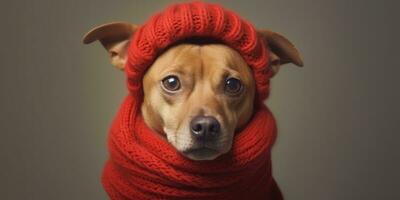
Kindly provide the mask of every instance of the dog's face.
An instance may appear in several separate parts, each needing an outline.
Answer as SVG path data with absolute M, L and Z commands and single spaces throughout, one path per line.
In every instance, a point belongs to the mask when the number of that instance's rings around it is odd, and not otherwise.
M 146 124 L 165 138 L 178 151 L 188 158 L 195 160 L 211 160 L 230 150 L 235 133 L 246 125 L 252 116 L 255 91 L 255 84 L 249 67 L 240 55 L 234 50 L 222 44 L 194 44 L 184 43 L 171 47 L 159 56 L 147 71 L 143 79 L 144 99 L 141 110 Z M 127 23 L 111 23 L 94 28 L 85 35 L 84 44 L 99 40 L 108 51 L 113 65 L 122 70 L 124 69 L 129 40 L 137 29 L 137 26 Z M 266 41 L 270 50 L 270 66 L 275 75 L 278 71 L 281 64 L 292 63 L 302 67 L 302 61 L 298 52 L 289 40 L 277 33 L 266 30 L 259 30 L 260 37 Z
M 249 67 L 239 54 L 231 48 L 221 44 L 196 45 L 192 44 L 180 44 L 169 49 L 158 57 L 146 73 L 143 80 L 144 94 L 144 101 L 142 105 L 142 113 L 147 124 L 159 133 L 165 134 L 168 141 L 180 152 L 189 158 L 196 160 L 209 160 L 229 151 L 232 145 L 234 133 L 248 122 L 253 112 L 253 105 L 255 89 L 255 84 Z

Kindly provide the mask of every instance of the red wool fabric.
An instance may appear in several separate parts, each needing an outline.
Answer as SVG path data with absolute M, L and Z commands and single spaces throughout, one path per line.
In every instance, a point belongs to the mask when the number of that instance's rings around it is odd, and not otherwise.
M 129 93 L 122 105 L 112 125 L 109 136 L 108 143 L 110 158 L 107 162 L 102 175 L 102 183 L 110 198 L 114 200 L 129 199 L 233 199 L 250 199 L 283 200 L 282 195 L 272 176 L 271 163 L 271 149 L 276 137 L 276 123 L 272 114 L 262 102 L 269 96 L 269 80 L 272 74 L 268 66 L 268 49 L 251 24 L 242 19 L 236 14 L 217 5 L 200 2 L 191 2 L 172 5 L 164 11 L 155 15 L 137 30 L 132 39 L 128 51 L 128 60 L 125 68 Z M 179 42 L 193 37 L 213 39 L 229 46 L 239 52 L 252 70 L 256 83 L 255 113 L 249 123 L 240 133 L 236 133 L 231 151 L 211 161 L 194 161 L 185 157 L 175 150 L 169 143 L 154 132 L 145 124 L 139 109 L 143 100 L 142 78 L 147 69 L 165 49 Z

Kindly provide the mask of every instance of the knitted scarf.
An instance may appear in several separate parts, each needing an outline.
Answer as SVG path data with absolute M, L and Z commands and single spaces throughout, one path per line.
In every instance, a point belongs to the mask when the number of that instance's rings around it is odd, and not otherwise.
M 249 199 L 282 200 L 282 196 L 271 174 L 271 164 L 270 151 L 276 136 L 276 124 L 271 112 L 263 105 L 259 105 L 249 124 L 239 133 L 235 137 L 231 152 L 210 161 L 194 161 L 186 158 L 178 152 L 166 141 L 146 126 L 140 113 L 139 102 L 134 96 L 128 94 L 111 128 L 108 145 L 111 157 L 106 164 L 102 179 L 105 190 L 113 200 L 130 199 L 150 200 L 161 199 L 216 199 L 220 200 L 227 199 Z
M 283 200 L 282 196 L 272 176 L 271 163 L 271 149 L 276 137 L 276 123 L 271 113 L 262 102 L 266 99 L 269 93 L 269 79 L 272 73 L 268 66 L 268 51 L 263 40 L 259 38 L 253 26 L 231 11 L 224 9 L 218 5 L 200 2 L 176 4 L 157 14 L 138 29 L 131 40 L 128 50 L 128 60 L 125 67 L 129 94 L 124 101 L 112 125 L 108 140 L 108 145 L 110 156 L 103 171 L 102 180 L 103 186 L 112 200 L 131 199 L 253 199 Z M 252 70 L 256 85 L 255 111 L 249 123 L 241 132 L 235 134 L 231 151 L 211 161 L 194 161 L 185 157 L 178 152 L 164 139 L 157 133 L 153 132 L 144 122 L 140 109 L 143 97 L 142 79 L 146 71 L 160 54 L 167 48 L 181 41 L 193 37 L 199 37 L 216 39 L 239 52 Z

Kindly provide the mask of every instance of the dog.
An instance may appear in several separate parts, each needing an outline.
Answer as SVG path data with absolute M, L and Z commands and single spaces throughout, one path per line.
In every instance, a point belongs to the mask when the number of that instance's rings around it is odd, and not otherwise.
M 231 148 L 234 135 L 245 126 L 252 116 L 255 91 L 254 79 L 249 67 L 238 52 L 226 45 L 217 43 L 185 41 L 170 47 L 157 58 L 146 73 L 143 79 L 144 97 L 141 112 L 146 124 L 174 147 L 179 152 L 186 157 L 193 160 L 212 160 L 228 152 Z M 84 36 L 83 41 L 86 44 L 99 40 L 104 47 L 108 51 L 111 62 L 118 69 L 123 70 L 127 61 L 127 48 L 132 37 L 139 26 L 125 22 L 114 22 L 95 27 Z M 303 62 L 298 51 L 292 43 L 281 34 L 265 29 L 257 30 L 260 37 L 265 40 L 270 51 L 270 66 L 275 76 L 283 64 L 292 63 L 298 66 L 303 66 Z

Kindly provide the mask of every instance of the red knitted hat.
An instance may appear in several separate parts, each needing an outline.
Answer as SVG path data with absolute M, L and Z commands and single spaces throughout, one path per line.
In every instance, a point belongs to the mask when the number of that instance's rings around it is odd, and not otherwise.
M 240 18 L 237 14 L 218 5 L 201 2 L 191 2 L 172 5 L 165 10 L 155 15 L 147 22 L 138 29 L 131 42 L 128 51 L 128 60 L 125 67 L 128 79 L 128 88 L 131 93 L 136 94 L 142 90 L 142 79 L 147 69 L 162 52 L 168 47 L 181 41 L 193 38 L 202 38 L 215 40 L 229 46 L 239 52 L 243 58 L 251 68 L 255 79 L 257 89 L 256 100 L 262 100 L 266 99 L 269 93 L 269 80 L 272 74 L 268 67 L 268 51 L 263 40 L 258 35 L 254 27 L 248 22 Z

